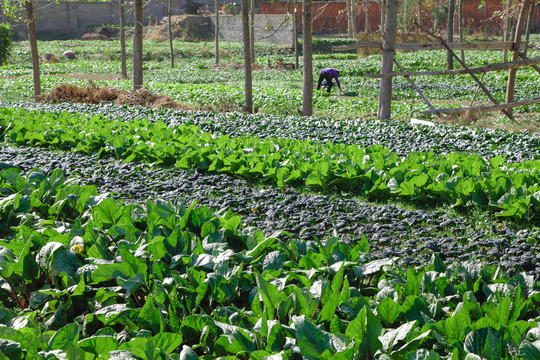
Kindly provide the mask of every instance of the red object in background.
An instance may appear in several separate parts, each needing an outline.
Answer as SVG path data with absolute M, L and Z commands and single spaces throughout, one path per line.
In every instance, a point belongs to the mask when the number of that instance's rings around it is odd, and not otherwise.
M 493 13 L 503 11 L 502 0 L 484 0 L 481 7 L 481 0 L 468 0 L 463 3 L 464 22 L 469 34 L 476 32 L 495 34 L 502 34 L 502 19 Z M 342 33 L 347 32 L 347 25 L 346 2 L 335 2 L 319 1 L 313 3 L 313 33 Z M 265 2 L 260 3 L 261 14 L 276 14 L 293 13 L 293 3 Z M 380 13 L 380 5 L 375 2 L 369 3 L 368 14 L 369 31 L 379 31 L 381 18 Z M 362 1 L 355 8 L 355 15 L 357 32 L 365 31 L 366 4 Z M 428 2 L 422 10 L 422 24 L 431 28 L 433 19 L 430 13 L 433 4 Z M 539 25 L 539 7 L 537 6 L 533 14 L 532 29 L 538 31 Z M 298 2 L 298 26 L 301 33 L 302 9 L 302 3 Z M 442 21 L 441 26 L 446 30 L 446 21 Z

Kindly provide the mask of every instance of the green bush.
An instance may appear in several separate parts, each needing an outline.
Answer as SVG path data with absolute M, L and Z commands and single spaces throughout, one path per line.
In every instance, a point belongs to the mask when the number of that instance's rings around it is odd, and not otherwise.
M 11 52 L 12 48 L 13 31 L 10 24 L 0 24 L 0 65 L 4 65 Z

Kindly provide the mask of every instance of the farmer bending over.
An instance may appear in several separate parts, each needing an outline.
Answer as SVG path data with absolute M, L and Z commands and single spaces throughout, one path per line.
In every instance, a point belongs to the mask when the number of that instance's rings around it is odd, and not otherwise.
M 336 83 L 340 91 L 342 92 L 338 76 L 339 76 L 339 71 L 336 70 L 332 68 L 325 68 L 320 71 L 320 73 L 317 88 L 318 91 L 320 89 L 324 79 L 325 81 L 326 79 L 327 87 L 327 92 L 330 93 L 333 85 L 333 80 L 335 77 Z

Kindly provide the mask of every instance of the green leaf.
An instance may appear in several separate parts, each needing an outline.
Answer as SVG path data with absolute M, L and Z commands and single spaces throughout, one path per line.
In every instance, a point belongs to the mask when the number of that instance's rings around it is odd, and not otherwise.
M 525 360 L 535 360 L 540 359 L 540 342 L 537 341 L 533 343 L 529 342 L 531 341 L 523 340 L 521 344 L 520 343 L 519 352 L 520 356 Z
M 511 314 L 511 310 L 512 302 L 509 296 L 506 296 L 495 308 L 491 308 L 484 306 L 485 313 L 498 324 L 505 326 L 507 325 Z
M 461 311 L 453 314 L 453 316 L 444 320 L 443 325 L 444 335 L 448 338 L 446 339 L 451 345 L 459 341 L 464 341 L 465 337 L 470 330 L 471 322 L 471 318 L 468 309 L 464 306 Z
M 388 259 L 382 259 L 380 260 L 375 260 L 370 262 L 366 264 L 361 265 L 354 268 L 354 272 L 358 278 L 362 278 L 365 276 L 371 275 L 383 270 L 385 266 L 389 266 L 393 264 L 392 260 Z
M 440 358 L 439 354 L 433 351 L 432 351 L 425 349 L 419 349 L 406 355 L 405 360 L 439 360 Z
M 115 337 L 111 336 L 93 336 L 79 341 L 77 345 L 79 348 L 91 353 L 99 357 L 101 355 L 108 354 L 109 352 L 118 348 L 118 341 Z
M 256 273 L 256 280 L 257 284 L 258 292 L 263 298 L 263 302 L 268 313 L 269 320 L 275 320 L 275 313 L 276 309 L 283 300 L 283 294 L 279 291 L 277 287 L 265 281 L 259 273 Z
M 283 269 L 283 263 L 285 259 L 281 252 L 278 250 L 270 252 L 266 255 L 263 261 L 263 266 L 262 268 L 263 272 L 267 270 L 271 270 L 271 271 Z
M 323 307 L 319 315 L 317 322 L 323 322 L 330 321 L 334 317 L 336 310 L 340 303 L 342 295 L 339 291 L 334 291 L 330 296 L 324 303 Z
M 92 208 L 92 215 L 97 227 L 98 226 L 101 226 L 105 228 L 109 228 L 116 224 L 122 215 L 122 209 L 114 200 L 109 198 L 106 198 L 98 204 Z
M 1 246 L 0 247 L 0 274 L 5 278 L 9 278 L 13 273 L 15 265 L 15 262 L 13 253 L 8 248 Z
M 382 344 L 379 340 L 382 330 L 382 326 L 376 316 L 370 310 L 363 306 L 357 315 L 349 324 L 345 332 L 345 335 L 355 340 L 360 346 L 359 350 L 360 354 L 360 358 L 372 358 L 376 351 L 382 348 Z
M 386 353 L 390 353 L 393 347 L 397 345 L 400 341 L 404 340 L 411 331 L 416 327 L 417 323 L 416 321 L 412 321 L 402 325 L 396 329 L 390 329 L 383 335 L 379 338 L 382 344 L 383 350 Z
M 367 254 L 370 250 L 369 248 L 369 244 L 366 236 L 363 234 L 360 241 L 357 250 Z
M 165 353 L 169 354 L 175 351 L 182 343 L 182 335 L 180 334 L 165 332 L 161 332 L 153 337 L 153 346 L 156 348 L 162 349 Z
M 405 290 L 405 294 L 408 295 L 419 295 L 420 291 L 420 286 L 423 273 L 417 274 L 415 270 L 410 268 L 407 272 L 407 284 Z
M 466 337 L 464 343 L 464 348 L 467 353 L 471 353 L 479 356 L 487 360 L 500 360 L 503 356 L 503 352 L 501 339 L 502 339 L 501 335 L 498 331 L 491 327 L 486 327 L 470 332 Z
M 111 356 L 109 360 L 142 360 L 142 358 L 136 356 L 131 353 L 131 352 L 123 350 L 120 350 L 116 351 L 112 351 L 108 354 Z
M 246 253 L 246 255 L 251 257 L 255 260 L 269 247 L 277 240 L 273 235 L 263 240 L 265 241 L 260 241 L 254 248 Z
M 118 285 L 127 290 L 126 292 L 126 296 L 130 296 L 141 287 L 145 287 L 146 283 L 145 282 L 145 273 L 140 273 L 126 279 L 119 275 L 116 278 Z
M 5 339 L 0 339 L 0 354 L 4 355 L 5 360 L 6 359 L 13 360 L 17 360 L 22 359 L 23 353 L 21 346 L 19 343 L 11 340 Z
M 34 244 L 31 237 L 26 243 L 24 248 L 21 253 L 14 267 L 14 272 L 20 276 L 28 283 L 30 283 L 34 280 L 39 278 L 40 268 L 38 264 L 30 252 L 30 248 L 34 246 Z M 1 259 L 0 261 L 0 268 L 1 266 Z
M 434 252 L 431 258 L 431 263 L 434 267 L 434 269 L 436 272 L 443 273 L 446 271 L 447 267 L 440 257 L 436 252 Z
M 73 344 L 77 342 L 79 337 L 79 329 L 78 324 L 72 323 L 63 327 L 52 336 L 48 343 L 47 347 L 47 351 L 54 350 L 66 350 L 69 344 Z
M 154 297 L 151 293 L 150 295 L 148 295 L 145 303 L 141 310 L 137 319 L 137 324 L 143 328 L 153 331 L 155 333 L 159 333 L 165 329 L 165 322 L 159 308 L 155 306 L 154 301 Z
M 307 360 L 318 360 L 322 358 L 322 355 L 327 349 L 333 352 L 332 346 L 328 334 L 324 332 L 303 316 L 298 317 L 294 315 L 293 322 L 295 326 L 296 332 L 297 343 L 300 348 L 300 353 L 303 358 Z
M 399 317 L 402 311 L 401 306 L 397 303 L 390 297 L 385 297 L 377 306 L 377 312 L 380 317 L 383 321 L 386 327 L 390 327 Z
M 180 353 L 179 360 L 199 360 L 199 359 L 196 353 L 189 346 L 185 345 L 183 345 L 183 348 L 181 352 Z

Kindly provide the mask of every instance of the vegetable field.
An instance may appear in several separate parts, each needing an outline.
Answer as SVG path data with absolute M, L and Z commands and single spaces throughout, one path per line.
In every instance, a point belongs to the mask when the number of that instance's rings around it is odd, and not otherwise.
M 27 49 L 20 44 L 10 63 L 0 68 L 0 332 L 0 359 L 344 359 L 413 360 L 540 359 L 540 133 L 443 125 L 428 126 L 375 120 L 377 83 L 362 75 L 377 71 L 377 56 L 352 61 L 351 54 L 317 54 L 316 66 L 342 68 L 345 96 L 331 96 L 315 91 L 314 104 L 318 117 L 304 118 L 296 112 L 301 103 L 301 72 L 268 67 L 254 71 L 257 114 L 89 104 L 44 104 L 29 101 L 31 68 L 26 66 Z M 231 68 L 212 69 L 212 58 L 205 59 L 200 45 L 179 43 L 177 47 L 186 57 L 182 70 L 167 69 L 165 51 L 151 43 L 145 70 L 145 86 L 186 104 L 236 107 L 242 105 L 242 70 Z M 63 82 L 84 84 L 77 74 L 118 75 L 117 53 L 110 43 L 81 45 L 78 61 L 43 65 L 43 87 L 49 90 Z M 423 83 L 432 98 L 460 107 L 476 89 L 464 77 Z M 396 83 L 395 118 L 404 120 L 424 108 L 407 84 Z M 401 62 L 411 69 L 444 67 L 444 53 L 429 58 L 405 53 Z M 523 72 L 517 94 L 526 97 L 538 92 L 538 75 Z M 290 61 L 284 48 L 258 47 L 260 62 Z M 538 122 L 537 108 L 521 109 L 520 119 L 531 126 Z M 94 80 L 98 85 L 129 89 L 129 80 Z M 230 43 L 225 46 L 232 64 L 242 50 Z M 502 78 L 486 79 L 491 89 L 504 91 Z M 110 58 L 97 65 L 94 45 Z M 491 60 L 471 52 L 470 61 L 479 64 Z M 503 118 L 489 118 L 492 125 L 505 125 Z M 50 53 L 60 44 L 49 42 Z

